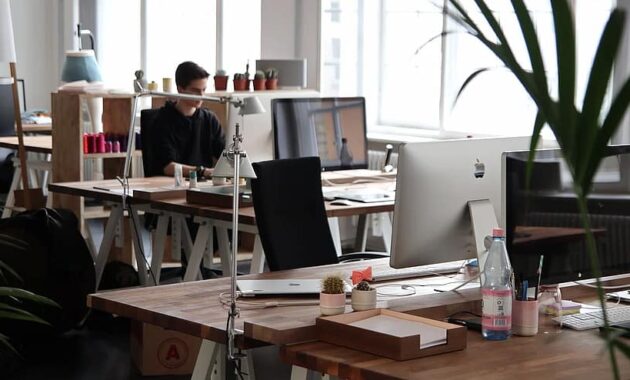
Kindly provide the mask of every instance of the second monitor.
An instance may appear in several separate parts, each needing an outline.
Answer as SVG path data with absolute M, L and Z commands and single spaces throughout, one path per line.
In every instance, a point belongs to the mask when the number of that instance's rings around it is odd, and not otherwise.
M 351 97 L 347 98 L 313 98 L 275 99 L 272 103 L 275 159 L 295 158 L 311 156 L 320 156 L 323 171 L 350 169 L 366 169 L 368 159 L 366 129 L 365 101 L 363 97 Z

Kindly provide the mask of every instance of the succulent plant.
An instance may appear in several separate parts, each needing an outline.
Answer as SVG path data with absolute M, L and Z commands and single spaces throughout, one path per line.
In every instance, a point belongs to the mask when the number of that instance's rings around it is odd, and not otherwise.
M 217 69 L 215 73 L 215 76 L 227 76 L 227 74 L 226 70 L 221 69 Z
M 258 70 L 255 72 L 254 79 L 260 80 L 261 79 L 265 79 L 265 72 L 261 70 Z
M 354 287 L 358 290 L 363 291 L 368 291 L 372 290 L 372 288 L 368 282 L 366 281 L 361 281 Z
M 278 77 L 278 70 L 274 68 L 270 68 L 266 70 L 265 75 L 266 79 L 277 79 Z
M 241 80 L 246 79 L 248 78 L 244 75 L 246 74 L 239 73 L 235 73 L 234 76 L 234 80 Z
M 344 281 L 342 275 L 338 274 L 334 274 L 332 275 L 328 275 L 322 279 L 321 290 L 322 288 L 322 293 L 329 294 L 344 294 Z

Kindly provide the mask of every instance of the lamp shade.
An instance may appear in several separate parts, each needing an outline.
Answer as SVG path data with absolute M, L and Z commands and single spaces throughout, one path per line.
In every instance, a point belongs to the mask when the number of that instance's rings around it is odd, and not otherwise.
M 213 177 L 228 178 L 234 177 L 234 160 L 229 155 L 224 152 L 221 156 L 216 165 L 212 174 Z M 256 178 L 256 175 L 250 162 L 248 156 L 241 156 L 239 168 L 239 178 Z
M 0 0 L 0 62 L 16 62 L 16 57 L 12 21 L 9 0 Z
M 246 115 L 262 113 L 266 112 L 259 99 L 255 96 L 250 96 L 252 97 L 247 97 L 243 99 L 243 103 L 239 109 L 239 115 Z
M 102 80 L 101 72 L 95 57 L 93 50 L 82 50 L 78 51 L 66 51 L 66 59 L 63 67 L 61 80 L 65 82 L 71 82 L 83 80 L 90 82 L 98 81 Z

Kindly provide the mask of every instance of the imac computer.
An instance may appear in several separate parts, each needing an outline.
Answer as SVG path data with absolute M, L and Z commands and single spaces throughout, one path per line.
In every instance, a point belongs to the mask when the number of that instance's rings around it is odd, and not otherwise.
M 320 156 L 323 171 L 354 169 L 367 169 L 368 157 L 366 130 L 365 101 L 364 97 L 308 98 L 274 99 L 272 103 L 272 109 L 275 159 L 297 158 L 312 156 Z
M 528 151 L 505 153 L 505 199 L 504 208 L 507 250 L 515 273 L 530 281 L 537 281 L 537 273 L 541 254 L 543 258 L 541 284 L 548 285 L 594 277 L 585 243 L 585 235 L 573 190 L 572 178 L 559 150 L 538 150 L 534 159 L 529 186 L 525 183 Z M 595 176 L 592 190 L 588 197 L 589 218 L 596 242 L 602 275 L 607 276 L 630 272 L 630 146 L 609 146 L 606 155 Z
M 451 140 L 403 144 L 399 149 L 399 154 L 390 264 L 392 268 L 402 268 L 476 258 L 479 254 L 479 264 L 482 268 L 485 257 L 484 239 L 500 221 L 501 202 L 502 152 L 529 149 L 530 137 L 502 138 Z

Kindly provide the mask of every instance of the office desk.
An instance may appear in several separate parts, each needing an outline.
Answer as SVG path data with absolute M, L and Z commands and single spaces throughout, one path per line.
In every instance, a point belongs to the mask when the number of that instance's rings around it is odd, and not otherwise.
M 50 170 L 51 170 L 50 156 L 52 152 L 52 136 L 24 136 L 23 140 L 26 153 L 38 153 L 44 156 L 43 158 L 31 159 L 27 159 L 28 175 L 31 186 L 45 188 L 47 184 Z M 15 197 L 14 192 L 21 188 L 21 179 L 20 160 L 16 157 L 13 158 L 14 173 L 11 184 L 8 192 L 4 210 L 2 214 L 2 218 L 10 217 L 15 207 Z M 19 145 L 17 136 L 7 136 L 5 137 L 0 137 L 0 147 L 13 150 L 17 150 Z M 38 180 L 35 170 L 45 173 Z M 52 204 L 49 199 L 46 206 L 50 206 Z
M 210 353 L 213 342 L 225 343 L 227 311 L 222 308 L 219 298 L 220 293 L 229 291 L 229 278 L 221 278 L 209 280 L 183 283 L 156 287 L 127 289 L 95 294 L 88 296 L 88 305 L 93 308 L 196 336 L 204 339 L 195 370 L 202 372 L 208 370 Z M 314 305 L 255 309 L 241 307 L 240 316 L 236 321 L 236 327 L 244 330 L 244 336 L 239 337 L 238 344 L 242 349 L 265 344 L 287 344 L 311 340 L 315 339 L 315 318 L 320 315 L 317 297 L 310 297 Z M 463 310 L 473 310 L 479 312 L 479 289 L 465 289 L 458 293 L 433 293 L 433 287 L 419 287 L 417 296 L 379 300 L 378 307 L 389 307 L 397 311 L 414 312 L 419 309 L 423 309 L 423 315 L 429 316 L 438 311 L 442 313 L 446 310 L 451 313 Z M 321 278 L 324 273 L 342 271 L 349 276 L 352 269 L 363 269 L 368 265 L 372 265 L 374 274 L 389 268 L 387 259 L 374 260 L 266 273 L 244 276 L 251 279 L 310 278 Z M 280 298 L 265 298 L 265 300 L 275 300 L 306 299 L 297 297 L 284 297 Z M 425 278 L 414 281 L 428 283 L 436 283 L 436 278 Z M 248 301 L 259 302 L 259 298 L 247 298 Z M 351 309 L 349 303 L 345 308 L 348 313 Z M 408 284 L 414 280 L 404 280 Z
M 23 133 L 34 134 L 50 134 L 52 131 L 52 123 L 42 123 L 36 124 L 28 123 L 23 123 L 22 126 Z

